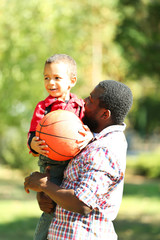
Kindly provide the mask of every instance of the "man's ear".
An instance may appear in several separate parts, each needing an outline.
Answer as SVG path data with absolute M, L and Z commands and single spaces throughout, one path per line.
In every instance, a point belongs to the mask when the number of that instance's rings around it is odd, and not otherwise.
M 102 116 L 103 120 L 104 118 L 105 120 L 110 118 L 111 116 L 111 111 L 107 109 L 104 109 Z
M 74 87 L 77 81 L 77 77 L 75 76 L 70 79 L 71 81 L 71 88 Z

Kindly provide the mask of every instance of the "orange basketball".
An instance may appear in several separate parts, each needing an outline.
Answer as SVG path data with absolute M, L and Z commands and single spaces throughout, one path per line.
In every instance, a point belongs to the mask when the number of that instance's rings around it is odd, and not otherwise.
M 83 129 L 83 124 L 81 120 L 73 113 L 65 110 L 57 110 L 49 113 L 43 117 L 39 123 L 36 130 L 36 136 L 38 136 L 41 140 L 45 140 L 45 141 L 49 148 L 49 152 L 48 157 L 53 160 L 59 161 L 63 161 L 68 160 L 72 158 L 80 152 L 77 145 L 76 140 L 80 140 L 78 141 L 84 140 L 84 136 L 81 135 L 78 131 Z

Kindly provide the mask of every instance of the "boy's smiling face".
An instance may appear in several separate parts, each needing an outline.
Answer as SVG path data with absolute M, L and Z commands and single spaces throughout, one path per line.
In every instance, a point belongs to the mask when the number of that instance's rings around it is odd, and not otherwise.
M 47 91 L 51 96 L 63 101 L 68 100 L 69 100 L 69 97 L 70 89 L 75 85 L 76 81 L 76 77 L 73 77 L 71 78 L 68 64 L 62 62 L 58 63 L 57 63 L 51 62 L 53 63 L 49 63 L 45 64 L 44 73 L 44 81 L 45 87 Z

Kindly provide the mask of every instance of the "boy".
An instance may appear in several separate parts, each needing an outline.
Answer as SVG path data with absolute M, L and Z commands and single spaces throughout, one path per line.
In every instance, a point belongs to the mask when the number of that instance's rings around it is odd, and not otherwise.
M 71 88 L 76 84 L 77 78 L 77 70 L 76 63 L 70 56 L 63 54 L 55 54 L 46 60 L 44 68 L 44 82 L 45 88 L 49 95 L 46 99 L 38 103 L 35 109 L 31 123 L 29 133 L 28 141 L 28 145 L 31 151 L 32 155 L 39 156 L 39 160 L 38 165 L 40 166 L 40 170 L 43 174 L 48 168 L 50 172 L 50 180 L 59 186 L 61 184 L 63 176 L 63 172 L 69 161 L 53 161 L 47 157 L 47 145 L 42 145 L 46 143 L 35 136 L 36 127 L 38 123 L 48 112 L 60 109 L 67 110 L 73 112 L 81 119 L 83 118 L 84 114 L 84 102 L 82 99 L 78 99 L 75 95 L 70 93 Z M 37 226 L 35 234 L 35 240 L 46 240 L 47 238 L 48 228 L 53 217 L 53 214 L 43 213 Z

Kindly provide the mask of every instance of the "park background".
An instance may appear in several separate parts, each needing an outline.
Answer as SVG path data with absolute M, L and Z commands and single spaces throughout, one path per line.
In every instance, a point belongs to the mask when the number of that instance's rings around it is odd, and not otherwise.
M 29 126 L 36 103 L 45 98 L 47 94 L 44 89 L 43 80 L 43 71 L 45 60 L 55 53 L 64 53 L 70 55 L 76 60 L 78 69 L 78 81 L 72 92 L 83 98 L 87 96 L 96 84 L 101 80 L 112 79 L 125 83 L 131 88 L 134 98 L 133 106 L 126 120 L 127 127 L 126 132 L 128 143 L 127 165 L 123 199 L 119 214 L 114 224 L 120 240 L 160 240 L 160 229 L 159 225 L 160 219 L 160 140 L 160 38 L 160 0 L 100 0 L 82 1 L 47 0 L 43 1 L 37 0 L 24 0 L 20 1 L 0 0 L 0 6 L 0 117 L 0 204 L 0 240 L 20 239 L 31 240 L 40 211 L 35 200 L 35 192 L 28 195 L 24 192 L 23 187 L 24 176 L 37 169 L 37 160 L 28 154 L 26 143 Z

